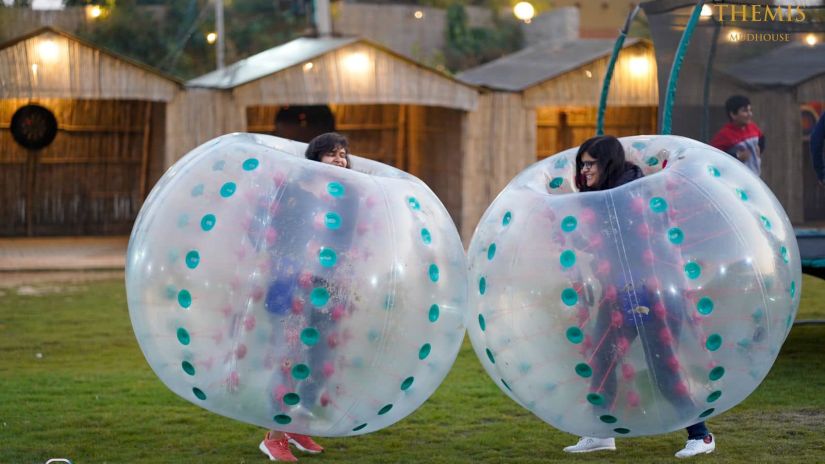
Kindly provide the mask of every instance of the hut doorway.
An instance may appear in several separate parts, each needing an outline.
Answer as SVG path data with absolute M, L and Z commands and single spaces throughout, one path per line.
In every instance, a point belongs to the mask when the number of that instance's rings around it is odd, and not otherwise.
M 334 117 L 333 129 L 347 136 L 352 152 L 360 156 L 382 162 L 411 173 L 426 183 L 441 200 L 457 224 L 460 217 L 461 205 L 460 183 L 454 181 L 460 178 L 462 166 L 461 137 L 462 111 L 439 107 L 415 105 L 385 104 L 355 105 L 331 104 L 327 107 Z M 267 133 L 288 138 L 276 125 L 277 116 L 287 108 L 313 108 L 292 106 L 249 106 L 246 111 L 249 132 Z
M 536 154 L 538 160 L 547 157 L 569 148 L 579 145 L 596 134 L 597 107 L 541 107 L 536 110 L 537 138 Z M 608 107 L 605 114 L 605 124 L 604 133 L 619 137 L 625 136 L 657 133 L 657 106 L 640 106 L 626 107 Z
M 313 138 L 321 134 L 335 130 L 335 118 L 328 105 L 313 105 L 311 106 L 286 106 L 281 108 L 277 113 L 275 117 L 275 124 L 274 135 L 288 139 L 307 143 Z
M 148 189 L 159 177 L 163 169 L 163 142 L 165 111 L 164 104 L 146 101 L 42 99 L 36 102 L 20 99 L 0 100 L 0 212 L 0 236 L 109 235 L 128 234 Z M 40 149 L 25 148 L 14 139 L 11 128 L 12 117 L 18 109 L 32 103 L 47 108 L 57 118 L 58 132 L 52 143 Z

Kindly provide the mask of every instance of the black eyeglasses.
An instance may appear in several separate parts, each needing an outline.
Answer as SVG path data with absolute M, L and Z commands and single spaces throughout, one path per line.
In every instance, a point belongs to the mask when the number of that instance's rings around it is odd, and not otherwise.
M 590 169 L 598 163 L 596 161 L 581 161 L 582 167 L 582 169 Z

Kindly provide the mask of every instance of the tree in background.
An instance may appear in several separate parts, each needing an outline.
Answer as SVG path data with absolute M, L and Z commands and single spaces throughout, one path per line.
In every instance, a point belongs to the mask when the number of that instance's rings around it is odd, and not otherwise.
M 447 22 L 445 59 L 447 67 L 450 71 L 455 72 L 473 67 L 515 51 L 522 48 L 524 39 L 520 26 L 514 18 L 498 15 L 500 9 L 495 2 L 490 4 L 493 14 L 493 28 L 478 27 L 472 28 L 467 25 L 468 18 L 464 6 L 458 3 L 452 3 L 447 10 Z
M 206 39 L 207 33 L 215 31 L 214 16 L 214 4 L 207 0 L 64 0 L 66 6 L 100 5 L 106 8 L 107 15 L 82 27 L 77 33 L 81 37 L 100 46 L 150 65 L 184 80 L 198 76 L 215 69 L 215 48 Z M 299 36 L 305 26 L 305 19 L 294 13 L 304 9 L 281 9 L 278 2 L 271 0 L 230 0 L 225 4 L 226 62 L 231 63 Z

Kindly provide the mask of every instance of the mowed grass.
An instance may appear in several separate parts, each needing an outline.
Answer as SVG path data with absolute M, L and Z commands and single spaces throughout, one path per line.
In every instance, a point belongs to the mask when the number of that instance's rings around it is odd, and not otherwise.
M 261 463 L 268 461 L 256 448 L 265 430 L 212 414 L 175 396 L 158 380 L 142 356 L 131 329 L 122 280 L 39 287 L 0 289 L 0 463 L 43 463 L 50 458 L 69 458 L 75 463 Z M 649 462 L 676 461 L 672 454 L 684 444 L 684 432 L 618 440 L 618 452 L 571 456 L 560 451 L 577 438 L 549 426 L 510 400 L 489 379 L 466 341 L 446 381 L 418 411 L 390 428 L 360 437 L 319 440 L 328 450 L 320 456 L 298 455 L 301 462 L 328 463 L 486 462 L 531 463 L 562 461 L 579 462 Z M 694 459 L 703 462 L 821 462 L 825 457 L 825 367 L 825 326 L 798 326 L 793 329 L 766 381 L 744 403 L 709 422 L 719 444 L 714 454 Z M 799 319 L 825 319 L 825 281 L 805 276 Z

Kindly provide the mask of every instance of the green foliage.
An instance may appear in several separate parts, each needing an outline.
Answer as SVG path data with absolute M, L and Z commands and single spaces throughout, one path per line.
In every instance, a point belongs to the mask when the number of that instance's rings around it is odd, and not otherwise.
M 156 19 L 146 10 L 139 8 L 135 0 L 119 0 L 116 5 L 107 5 L 109 9 L 105 17 L 78 31 L 78 35 L 104 48 L 148 64 L 156 65 L 165 55 L 167 51 L 167 42 L 163 34 L 150 32 L 157 31 Z
M 445 54 L 447 68 L 454 72 L 473 67 L 515 51 L 523 47 L 523 36 L 520 26 L 514 18 L 493 15 L 493 28 L 468 27 L 466 11 L 461 4 L 453 3 L 447 10 L 447 24 Z
M 64 457 L 79 463 L 265 463 L 267 459 L 256 449 L 265 430 L 210 413 L 174 395 L 160 382 L 144 359 L 131 330 L 122 279 L 94 283 L 29 285 L 25 290 L 0 287 L 0 463 L 41 463 L 53 457 Z M 673 453 L 685 444 L 683 430 L 658 436 L 617 440 L 618 452 L 568 456 L 560 448 L 575 443 L 576 437 L 553 429 L 506 397 L 486 374 L 466 340 L 452 369 L 437 392 L 413 414 L 385 430 L 358 437 L 319 440 L 327 451 L 319 456 L 299 455 L 300 462 L 335 463 L 491 463 L 602 462 L 629 463 L 674 461 Z M 715 454 L 696 462 L 731 463 L 772 462 L 821 462 L 825 441 L 821 426 L 825 418 L 825 358 L 821 354 L 824 326 L 794 326 L 773 368 L 760 387 L 746 401 L 708 423 L 719 442 Z M 825 317 L 825 281 L 804 276 L 800 319 Z
M 216 67 L 215 46 L 207 42 L 206 35 L 216 30 L 214 22 L 214 2 L 207 0 L 66 0 L 66 5 L 106 4 L 107 14 L 78 31 L 78 35 L 98 45 L 142 62 L 184 79 L 192 78 L 210 71 Z M 271 0 L 235 0 L 226 2 L 224 11 L 225 27 L 227 33 L 225 63 L 229 64 L 296 37 L 303 29 L 303 12 L 284 11 L 278 8 L 278 3 Z M 145 8 L 153 5 L 152 9 Z

